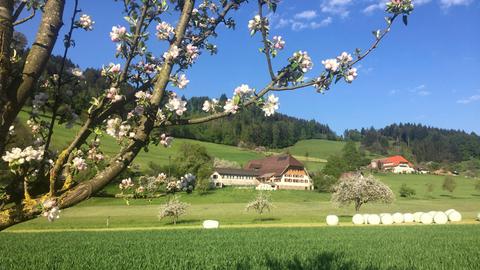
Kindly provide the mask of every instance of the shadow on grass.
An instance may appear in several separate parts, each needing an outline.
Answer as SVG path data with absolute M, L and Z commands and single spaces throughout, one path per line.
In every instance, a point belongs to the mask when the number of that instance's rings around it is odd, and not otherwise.
M 265 217 L 263 218 L 257 218 L 252 221 L 257 222 L 273 221 L 279 221 L 280 219 L 281 218 Z
M 360 265 L 354 261 L 346 257 L 343 253 L 328 252 L 324 252 L 307 258 L 300 258 L 296 256 L 290 259 L 284 260 L 277 258 L 266 257 L 263 263 L 265 265 L 252 265 L 251 260 L 246 260 L 237 263 L 235 269 L 239 270 L 254 269 L 262 268 L 263 269 L 278 270 L 282 269 L 289 270 L 308 270 L 312 269 L 324 270 L 331 269 L 354 270 L 376 270 L 380 268 L 370 265 Z
M 176 225 L 183 225 L 196 224 L 200 224 L 201 222 L 201 220 L 195 219 L 180 219 L 182 220 L 177 220 Z M 174 225 L 173 221 L 171 222 L 166 223 L 166 225 Z

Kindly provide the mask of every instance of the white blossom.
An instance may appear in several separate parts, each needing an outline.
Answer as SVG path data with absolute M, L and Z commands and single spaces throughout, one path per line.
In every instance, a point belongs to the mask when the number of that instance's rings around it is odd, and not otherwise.
M 83 73 L 81 69 L 79 68 L 74 68 L 70 69 L 70 72 L 73 76 L 78 77 L 82 77 L 83 75 Z
M 163 54 L 164 59 L 167 60 L 173 60 L 175 59 L 179 56 L 180 50 L 176 45 L 173 45 L 168 51 Z
M 111 41 L 116 42 L 122 41 L 125 38 L 126 34 L 126 28 L 123 26 L 117 25 L 119 26 L 113 26 L 111 31 L 110 34 Z
M 160 137 L 160 144 L 164 146 L 165 147 L 169 147 L 171 144 L 173 140 L 173 137 L 167 136 L 166 134 L 162 134 Z
M 44 212 L 43 214 L 46 218 L 47 216 L 48 221 L 52 222 L 61 217 L 59 215 L 61 211 L 60 210 L 56 205 L 49 210 Z
M 130 132 L 131 126 L 123 122 L 122 123 L 122 119 L 118 118 L 112 118 L 107 121 L 106 129 L 106 133 L 111 136 L 117 139 L 120 139 L 124 137 L 130 136 Z
M 234 91 L 234 95 L 237 95 L 241 97 L 251 95 L 255 90 L 251 88 L 247 85 L 246 84 L 242 84 L 242 85 L 237 87 Z
M 148 92 L 143 91 L 139 91 L 135 93 L 135 97 L 137 98 L 137 101 L 145 101 L 150 99 L 151 98 L 151 94 Z
M 82 14 L 79 19 L 77 23 L 77 26 L 87 31 L 89 31 L 93 30 L 93 26 L 95 23 L 91 18 L 90 16 L 86 14 Z
M 189 44 L 186 46 L 185 55 L 187 59 L 190 64 L 194 62 L 198 57 L 199 55 L 199 51 L 198 47 L 197 47 L 192 44 Z
M 76 157 L 72 160 L 72 164 L 75 169 L 79 171 L 82 171 L 87 169 L 87 163 L 85 161 L 82 157 Z
M 157 32 L 156 35 L 159 40 L 166 40 L 170 38 L 174 33 L 174 27 L 169 24 L 166 22 L 160 22 L 156 27 Z
M 283 40 L 281 36 L 274 36 L 273 39 L 273 45 L 275 49 L 280 50 L 284 49 L 285 45 L 285 41 Z
M 224 108 L 224 111 L 228 113 L 234 114 L 238 111 L 239 107 L 239 106 L 235 104 L 234 100 L 230 99 L 228 99 L 226 103 L 223 108 Z
M 216 99 L 212 99 L 212 101 L 206 100 L 205 101 L 203 105 L 203 106 L 202 110 L 206 112 L 211 112 L 215 111 L 217 104 L 218 106 L 219 101 Z
M 108 89 L 106 94 L 106 98 L 111 100 L 112 102 L 116 102 L 122 100 L 123 96 L 121 95 L 120 94 L 120 89 L 118 88 L 112 87 Z
M 170 98 L 168 103 L 165 106 L 167 109 L 175 113 L 180 116 L 187 110 L 186 106 L 187 102 L 182 100 L 181 99 L 176 97 L 171 97 L 173 98 Z
M 341 55 L 337 57 L 337 59 L 340 63 L 347 64 L 353 60 L 352 56 L 346 52 L 342 52 L 342 54 Z
M 324 65 L 325 69 L 332 72 L 336 72 L 338 70 L 339 64 L 337 60 L 335 59 L 326 59 L 328 60 L 323 60 L 322 63 Z
M 354 81 L 358 75 L 357 73 L 357 69 L 356 68 L 352 68 L 348 70 L 345 76 L 345 78 L 346 82 L 350 83 Z
M 295 52 L 293 56 L 293 60 L 298 64 L 302 71 L 303 72 L 305 73 L 313 68 L 313 64 L 312 60 L 308 54 L 307 52 L 299 51 L 297 52 Z
M 270 116 L 272 115 L 278 110 L 279 106 L 279 98 L 274 96 L 273 94 L 270 94 L 267 100 L 264 104 L 262 108 L 265 114 L 265 116 Z
M 119 185 L 119 188 L 122 190 L 128 189 L 134 186 L 134 184 L 131 178 L 125 178 L 127 179 L 123 179 Z
M 19 148 L 17 147 L 13 148 L 9 151 L 6 151 L 3 157 L 1 158 L 6 162 L 7 162 L 12 169 L 17 166 L 32 162 L 33 161 L 42 161 L 43 157 L 44 149 L 43 147 L 39 147 L 38 150 L 31 146 L 29 146 L 24 149 Z

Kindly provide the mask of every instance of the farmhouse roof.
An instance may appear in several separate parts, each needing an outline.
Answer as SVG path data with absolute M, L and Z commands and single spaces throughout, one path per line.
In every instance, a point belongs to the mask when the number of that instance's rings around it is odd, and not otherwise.
M 299 169 L 304 169 L 304 165 L 299 161 L 292 156 L 288 154 L 282 154 L 284 155 L 279 155 L 251 161 L 244 168 L 248 170 L 253 170 L 257 172 L 261 175 L 265 175 L 280 176 L 289 168 L 293 167 Z
M 242 169 L 228 168 L 215 168 L 215 171 L 219 173 L 221 175 L 227 175 L 246 176 L 258 176 L 259 174 L 259 173 L 253 170 Z
M 392 166 L 394 167 L 399 165 L 400 164 L 409 164 L 407 165 L 412 166 L 414 165 L 402 156 L 398 155 L 390 157 L 389 157 L 382 159 L 379 160 L 380 164 L 381 162 L 383 166 Z

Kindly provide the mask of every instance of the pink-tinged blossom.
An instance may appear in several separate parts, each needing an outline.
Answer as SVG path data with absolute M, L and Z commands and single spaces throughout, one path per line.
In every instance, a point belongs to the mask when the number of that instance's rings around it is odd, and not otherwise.
M 243 84 L 239 86 L 234 90 L 234 95 L 237 95 L 241 97 L 251 95 L 255 90 L 251 88 L 247 85 L 245 84 Z
M 337 58 L 338 62 L 343 63 L 341 64 L 346 64 L 350 63 L 353 59 L 351 55 L 346 52 L 344 52 L 339 56 Z
M 121 69 L 121 65 L 119 64 L 109 63 L 109 65 L 105 67 L 106 66 L 102 66 L 101 76 L 107 76 L 111 74 L 116 74 L 120 73 Z
M 118 88 L 112 87 L 108 89 L 106 94 L 106 98 L 111 100 L 113 104 L 113 102 L 117 102 L 123 99 L 123 97 L 124 96 L 120 95 L 120 89 Z
M 345 79 L 347 83 L 350 83 L 354 81 L 358 75 L 357 73 L 357 69 L 356 68 L 352 68 L 348 70 L 345 76 Z
M 181 74 L 180 76 L 176 77 L 173 78 L 173 84 L 178 87 L 178 88 L 183 89 L 187 86 L 190 81 L 187 78 L 185 74 Z
M 166 134 L 162 134 L 160 137 L 160 144 L 164 146 L 165 147 L 169 147 L 171 144 L 173 140 L 173 137 L 167 136 Z
M 123 120 L 117 117 L 118 118 L 112 118 L 108 120 L 107 119 L 106 132 L 107 134 L 119 140 L 120 139 L 131 135 L 130 132 L 131 126 L 121 121 Z
M 167 60 L 173 60 L 177 58 L 179 56 L 180 50 L 176 45 L 172 45 L 170 49 L 169 49 L 167 53 L 166 51 L 163 55 L 164 59 Z
M 234 114 L 238 111 L 239 107 L 239 106 L 235 104 L 234 100 L 228 99 L 226 103 L 223 108 L 224 108 L 224 111 L 228 113 Z
M 61 211 L 60 210 L 56 205 L 49 210 L 44 212 L 43 215 L 44 216 L 46 217 L 49 222 L 52 222 L 61 217 L 59 215 Z
M 323 60 L 322 63 L 324 65 L 325 69 L 332 72 L 336 72 L 338 70 L 339 64 L 337 60 L 335 59 L 326 59 L 328 60 Z
M 134 186 L 134 184 L 131 178 L 125 178 L 127 179 L 123 179 L 119 185 L 119 187 L 122 191 L 130 188 Z
M 75 169 L 79 171 L 82 171 L 87 169 L 87 163 L 85 161 L 82 157 L 76 157 L 72 160 L 72 164 Z
M 198 57 L 199 55 L 199 51 L 198 47 L 191 44 L 188 44 L 185 49 L 185 55 L 187 59 L 187 60 L 190 64 L 194 62 Z
M 264 110 L 265 116 L 270 116 L 274 114 L 279 108 L 279 98 L 274 96 L 273 94 L 270 94 L 263 106 L 262 108 L 263 112 Z
M 139 91 L 135 93 L 135 97 L 137 98 L 137 101 L 146 101 L 150 99 L 151 98 L 151 94 L 148 92 L 143 91 Z
M 114 26 L 113 25 L 112 30 L 110 33 L 110 37 L 112 42 L 119 42 L 123 40 L 125 38 L 126 34 L 126 28 L 123 26 L 117 25 L 119 26 Z
M 182 100 L 181 99 L 176 97 L 171 97 L 173 98 L 170 98 L 168 103 L 165 106 L 167 109 L 171 111 L 176 113 L 179 116 L 183 115 L 183 113 L 187 110 L 186 106 L 187 102 Z
M 145 190 L 146 189 L 142 186 L 140 186 L 136 189 L 136 193 L 143 193 Z
M 166 22 L 160 22 L 156 27 L 157 32 L 156 35 L 159 40 L 168 40 L 174 33 L 174 27 L 173 27 L 169 24 Z
M 93 161 L 96 162 L 104 160 L 104 156 L 101 152 L 100 154 L 95 146 L 94 148 L 88 150 L 87 155 L 88 158 Z
M 206 112 L 213 112 L 215 111 L 217 106 L 218 106 L 219 101 L 216 99 L 212 99 L 212 101 L 206 100 L 205 101 L 203 105 L 203 106 L 202 110 Z
M 275 49 L 280 50 L 284 49 L 285 45 L 285 41 L 283 40 L 281 36 L 274 36 L 273 39 L 273 45 Z
M 312 60 L 308 54 L 307 52 L 299 51 L 297 52 L 295 52 L 293 56 L 293 60 L 298 64 L 302 71 L 303 72 L 305 73 L 313 68 L 313 64 Z
M 89 31 L 93 30 L 93 26 L 95 23 L 91 18 L 90 16 L 86 14 L 82 14 L 79 19 L 76 23 L 77 26 L 87 31 Z

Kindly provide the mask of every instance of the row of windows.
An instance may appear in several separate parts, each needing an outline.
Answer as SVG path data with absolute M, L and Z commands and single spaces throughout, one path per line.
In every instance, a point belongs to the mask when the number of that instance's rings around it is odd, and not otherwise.
M 222 178 L 227 179 L 241 179 L 250 180 L 254 178 L 249 176 L 244 176 L 228 175 L 223 175 Z
M 291 177 L 298 178 L 302 178 L 305 176 L 303 175 L 296 175 L 290 174 L 292 175 L 286 174 L 285 173 L 285 177 Z
M 309 183 L 309 180 L 303 179 L 293 179 L 287 178 L 286 177 L 285 182 L 294 183 Z

